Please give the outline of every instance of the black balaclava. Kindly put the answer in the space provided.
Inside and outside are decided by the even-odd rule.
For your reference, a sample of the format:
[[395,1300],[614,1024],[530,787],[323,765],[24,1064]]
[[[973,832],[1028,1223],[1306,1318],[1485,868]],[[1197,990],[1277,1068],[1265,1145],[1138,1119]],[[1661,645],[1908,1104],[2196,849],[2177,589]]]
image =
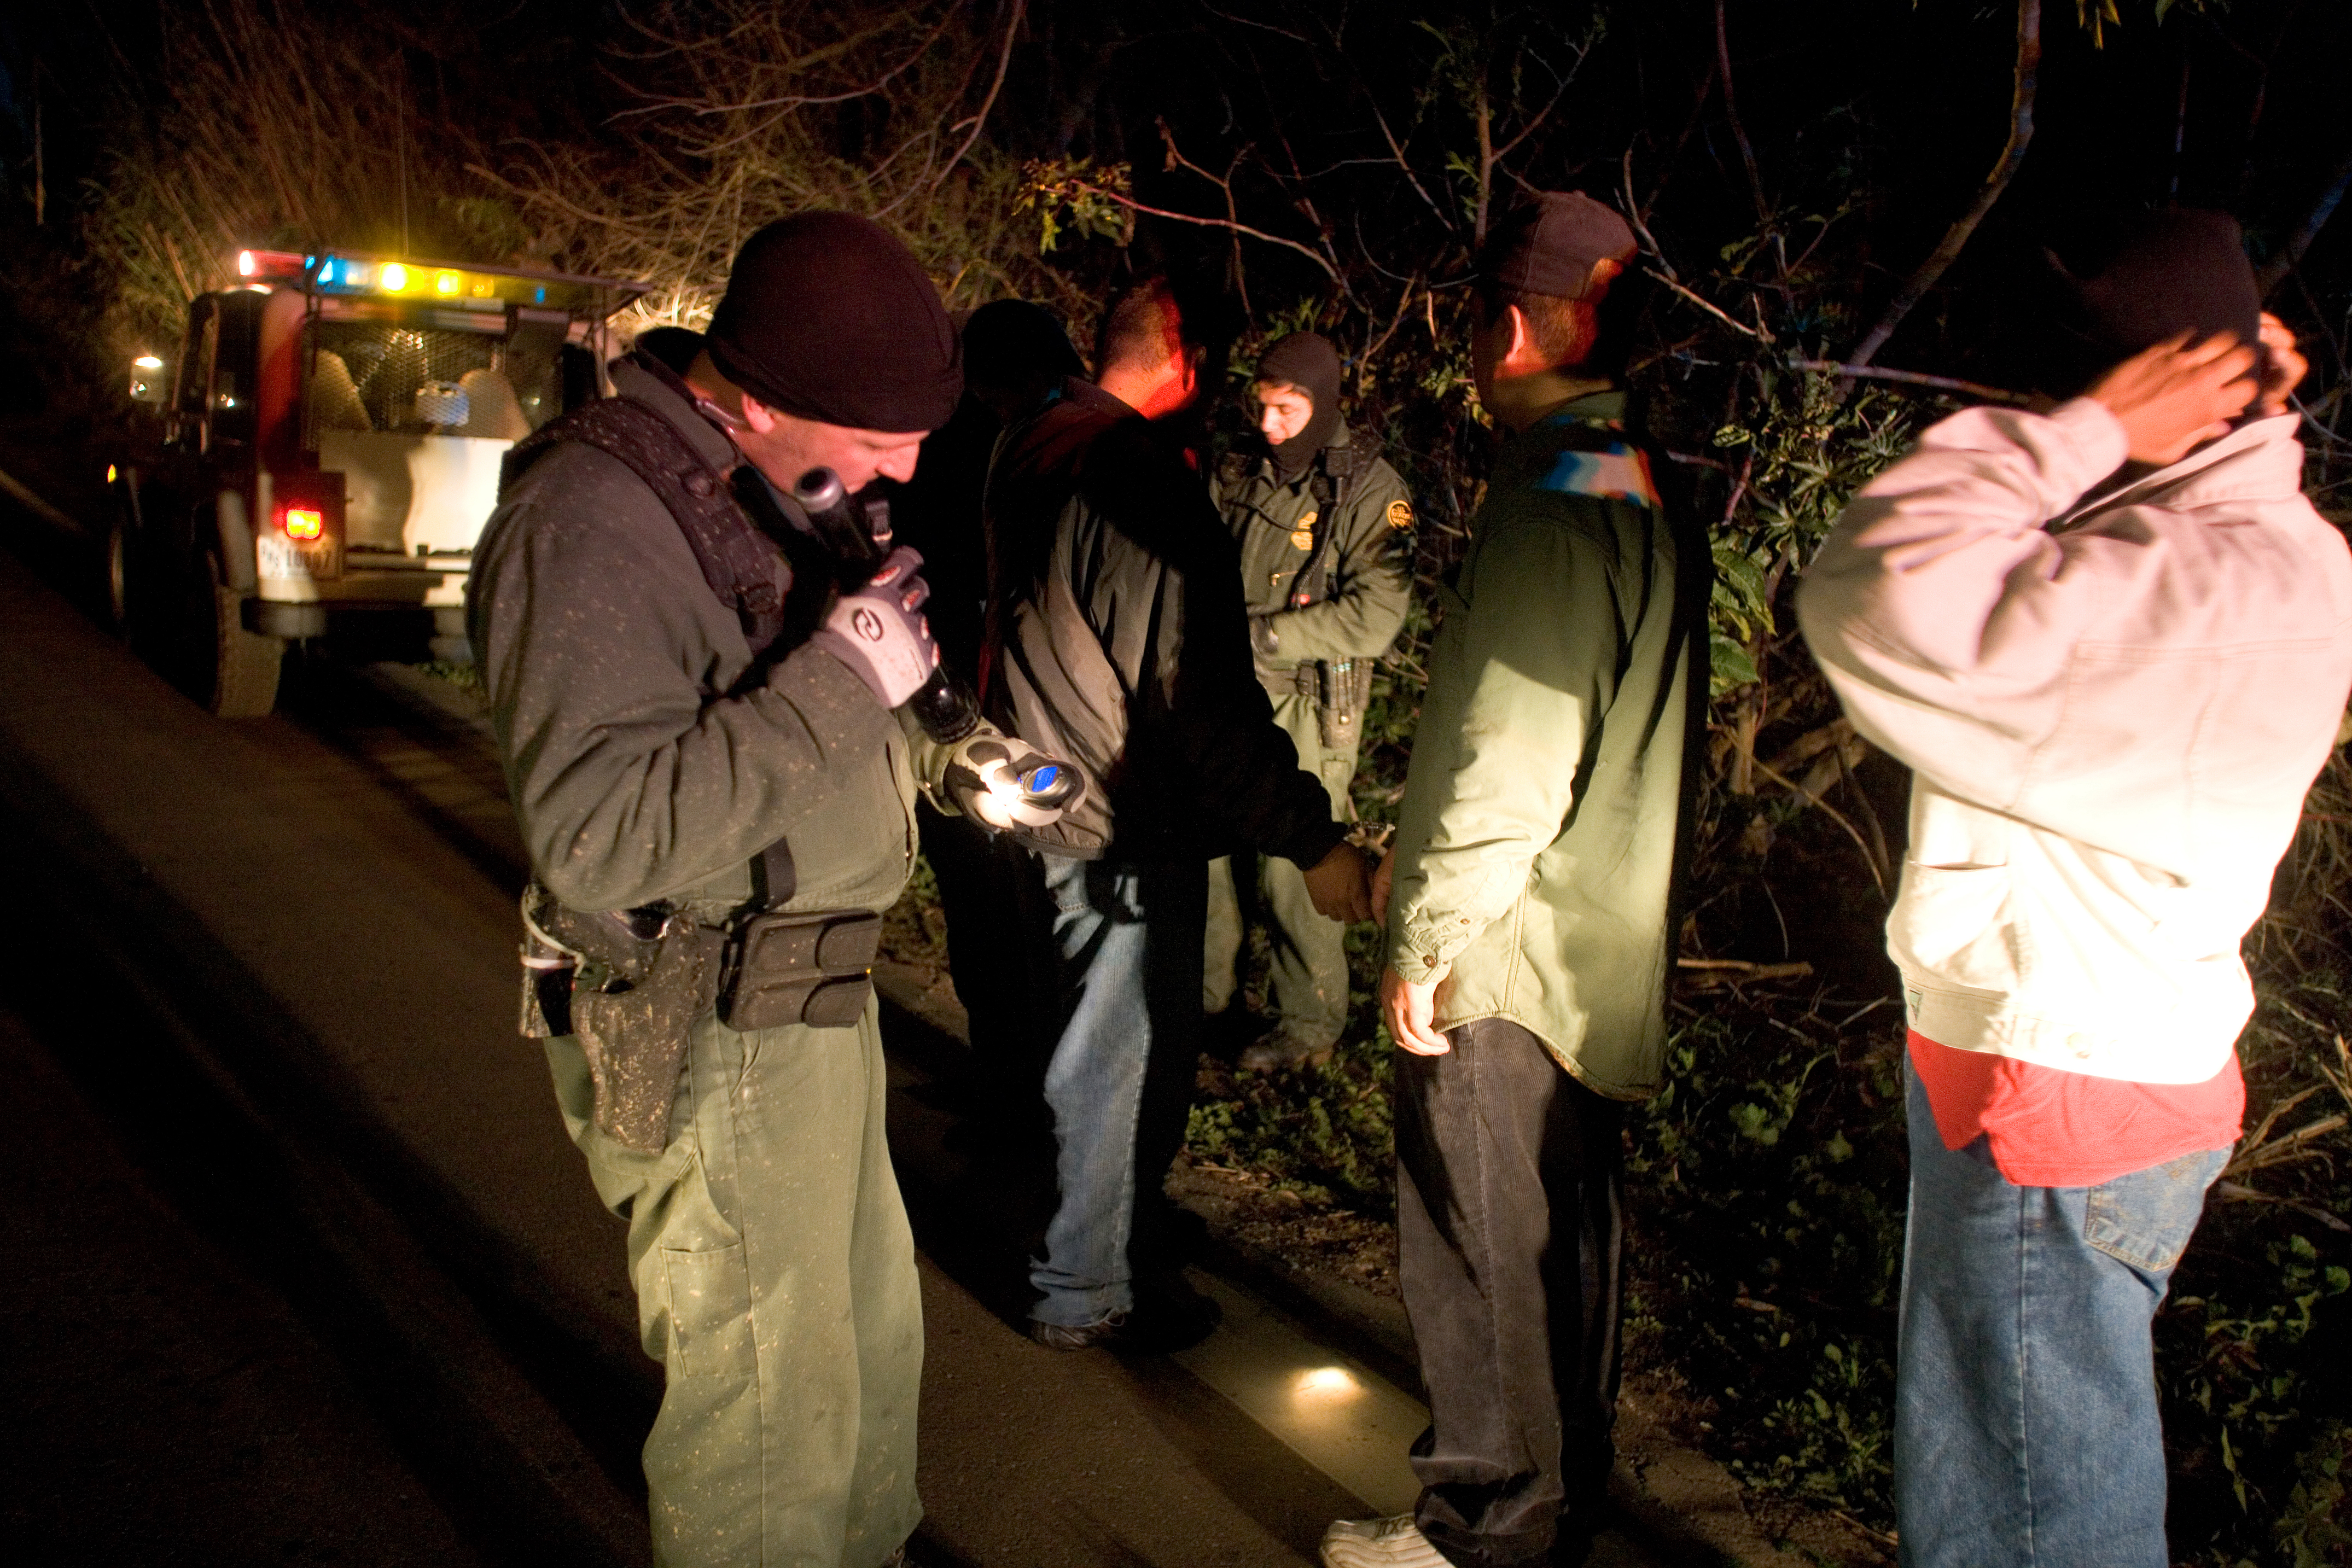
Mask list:
[[962,391],[959,340],[935,287],[905,246],[872,220],[840,212],[812,212],[770,223],[742,246],[706,337],[707,348],[719,371],[761,403],[796,416],[838,426],[890,433],[928,432],[947,423]]
[[1295,479],[1338,434],[1341,424],[1339,399],[1342,365],[1339,352],[1328,339],[1308,330],[1287,335],[1269,347],[1259,361],[1253,379],[1258,382],[1285,382],[1296,387],[1310,399],[1314,411],[1305,429],[1286,442],[1267,444],[1270,457],[1284,480]]
[[2236,219],[2222,212],[2170,208],[2139,214],[2116,226],[2098,263],[2083,277],[2068,272],[2053,254],[2048,257],[2060,272],[2062,298],[2052,342],[2036,368],[2043,390],[2057,393],[2080,391],[2115,363],[2186,331],[2199,341],[2217,332],[2232,332],[2247,346],[2259,347],[2261,297]]

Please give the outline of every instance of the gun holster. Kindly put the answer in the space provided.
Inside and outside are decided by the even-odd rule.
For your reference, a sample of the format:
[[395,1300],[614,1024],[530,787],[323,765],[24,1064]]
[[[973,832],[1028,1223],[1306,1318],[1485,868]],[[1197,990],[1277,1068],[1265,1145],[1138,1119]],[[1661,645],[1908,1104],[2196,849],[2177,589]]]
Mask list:
[[569,909],[534,883],[524,894],[522,1034],[532,1039],[569,1034],[579,1040],[591,1072],[596,1125],[628,1148],[653,1154],[666,1146],[672,1106],[695,1020],[714,1008],[725,1026],[743,1031],[798,1023],[844,1029],[858,1021],[871,994],[870,967],[878,950],[882,917],[869,911],[751,915],[721,930],[663,904],[610,914]]
[[524,1030],[527,1037],[569,1033],[579,1040],[593,1080],[594,1122],[604,1132],[630,1149],[654,1154],[667,1145],[672,1107],[693,1021],[713,1005],[726,945],[725,936],[664,904],[611,914],[570,910],[533,883],[523,894]]
[[752,915],[740,922],[730,933],[717,998],[718,1018],[730,1029],[745,1031],[797,1023],[817,1028],[850,1028],[862,1017],[873,989],[870,969],[878,951],[882,925],[880,915],[863,910],[845,912],[772,913]]

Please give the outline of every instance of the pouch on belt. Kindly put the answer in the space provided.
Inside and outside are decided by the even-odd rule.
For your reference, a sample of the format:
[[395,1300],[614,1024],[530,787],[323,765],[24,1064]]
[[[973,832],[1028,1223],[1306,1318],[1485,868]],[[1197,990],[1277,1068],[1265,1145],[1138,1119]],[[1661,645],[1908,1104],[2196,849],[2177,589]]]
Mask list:
[[727,967],[717,995],[719,1019],[740,1032],[797,1023],[817,1028],[849,1028],[859,1020],[872,994],[871,967],[878,952],[883,920],[877,913],[860,911],[761,914],[740,923],[729,946]]
[[870,967],[878,951],[882,917],[872,911],[762,913],[740,917],[722,930],[664,904],[622,912],[591,913],[569,909],[534,883],[524,894],[522,1034],[536,1039],[568,1033],[579,1039],[593,1078],[595,1124],[628,1148],[655,1154],[667,1145],[670,1112],[694,1021],[714,1007],[722,1024],[740,1032],[802,1023],[815,1028],[852,1028],[862,1016],[872,993]]

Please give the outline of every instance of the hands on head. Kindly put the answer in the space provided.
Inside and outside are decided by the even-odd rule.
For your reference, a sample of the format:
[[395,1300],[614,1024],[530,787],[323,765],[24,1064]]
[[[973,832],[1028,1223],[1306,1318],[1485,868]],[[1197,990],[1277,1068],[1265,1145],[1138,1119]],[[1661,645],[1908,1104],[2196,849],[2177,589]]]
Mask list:
[[2289,331],[2275,316],[2262,315],[2261,343],[2268,357],[2258,380],[2254,372],[2264,356],[2230,333],[2220,333],[2196,342],[2186,332],[2137,354],[2111,369],[2086,394],[2105,405],[2124,427],[2130,461],[2158,467],[2176,462],[2198,445],[2228,433],[2230,422],[2249,410],[2263,417],[2284,412],[2291,392],[2309,368]]
[[2299,352],[2294,335],[2276,316],[2263,311],[2260,318],[2260,340],[2268,357],[2265,371],[2252,410],[2264,418],[2288,411],[2292,392],[2308,375],[2309,361]]

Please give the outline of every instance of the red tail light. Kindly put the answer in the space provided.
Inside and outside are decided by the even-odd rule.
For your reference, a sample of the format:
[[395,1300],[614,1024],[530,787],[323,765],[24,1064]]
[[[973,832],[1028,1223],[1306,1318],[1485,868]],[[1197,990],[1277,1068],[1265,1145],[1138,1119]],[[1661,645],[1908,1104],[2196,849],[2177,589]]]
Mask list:
[[294,506],[285,508],[282,514],[282,527],[288,538],[307,541],[320,539],[324,531],[324,515],[322,510],[313,507]]

